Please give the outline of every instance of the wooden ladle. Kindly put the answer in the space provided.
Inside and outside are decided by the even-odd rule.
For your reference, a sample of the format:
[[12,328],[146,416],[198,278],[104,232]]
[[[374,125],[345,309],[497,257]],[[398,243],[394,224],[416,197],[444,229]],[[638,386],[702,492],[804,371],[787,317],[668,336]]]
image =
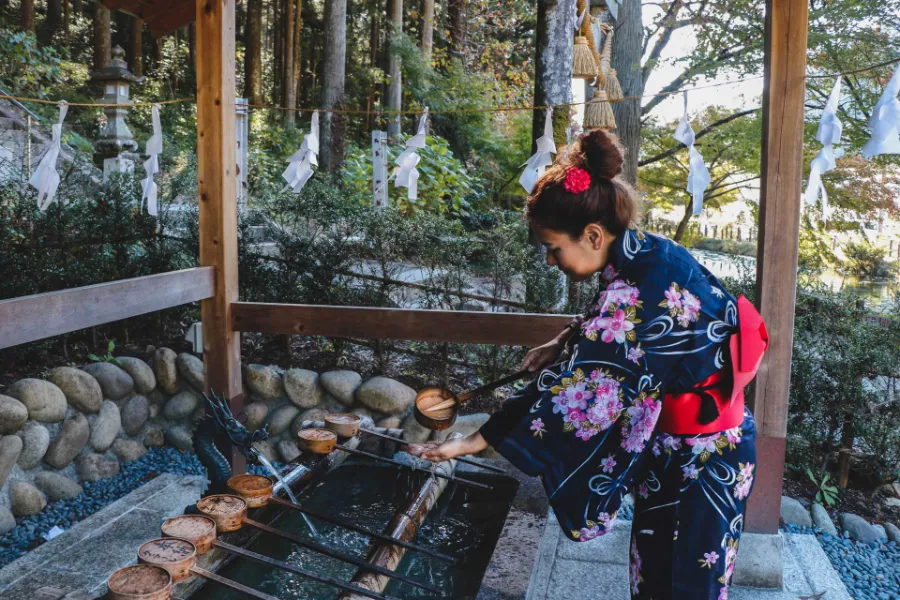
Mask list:
[[415,401],[414,414],[416,421],[425,428],[435,431],[445,430],[453,425],[457,418],[458,412],[462,404],[473,397],[521,379],[531,374],[531,370],[523,370],[470,391],[456,395],[447,389],[436,387],[425,388],[418,393]]

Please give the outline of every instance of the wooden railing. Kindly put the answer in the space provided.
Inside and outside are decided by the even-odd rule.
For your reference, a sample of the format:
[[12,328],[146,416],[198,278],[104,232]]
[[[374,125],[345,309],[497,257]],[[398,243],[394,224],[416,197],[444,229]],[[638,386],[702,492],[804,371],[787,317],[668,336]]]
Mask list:
[[460,311],[396,309],[236,302],[231,305],[232,327],[238,331],[285,334],[314,335],[349,338],[392,339],[438,342],[531,346],[543,344],[559,334],[571,317],[562,315]]
[[189,269],[23,297],[0,301],[0,349],[22,344],[173,307],[209,298],[214,294],[215,269],[211,267],[199,267]]

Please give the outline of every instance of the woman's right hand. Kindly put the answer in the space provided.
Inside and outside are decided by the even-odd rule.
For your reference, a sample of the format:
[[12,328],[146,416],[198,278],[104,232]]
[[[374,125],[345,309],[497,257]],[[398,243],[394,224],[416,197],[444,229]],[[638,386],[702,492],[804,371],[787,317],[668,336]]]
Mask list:
[[564,343],[557,339],[555,339],[548,343],[531,349],[526,355],[520,370],[528,370],[532,372],[536,372],[541,370],[553,363],[560,355],[564,347]]

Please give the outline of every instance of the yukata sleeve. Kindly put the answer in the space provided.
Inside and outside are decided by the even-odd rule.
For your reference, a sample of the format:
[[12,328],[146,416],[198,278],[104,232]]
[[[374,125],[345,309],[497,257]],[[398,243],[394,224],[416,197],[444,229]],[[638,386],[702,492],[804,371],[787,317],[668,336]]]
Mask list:
[[622,278],[611,281],[585,319],[568,363],[546,370],[519,395],[496,423],[493,418],[480,430],[488,443],[525,473],[540,477],[562,529],[573,540],[585,541],[607,532],[614,523],[624,495],[632,488],[642,464],[653,447],[652,441],[667,382],[694,362],[712,361],[727,332],[715,325],[723,312],[717,302],[705,309],[701,298],[688,287],[691,282],[709,288],[705,278],[696,280],[690,269],[661,268],[653,262],[642,269],[638,263],[628,273],[640,281]]

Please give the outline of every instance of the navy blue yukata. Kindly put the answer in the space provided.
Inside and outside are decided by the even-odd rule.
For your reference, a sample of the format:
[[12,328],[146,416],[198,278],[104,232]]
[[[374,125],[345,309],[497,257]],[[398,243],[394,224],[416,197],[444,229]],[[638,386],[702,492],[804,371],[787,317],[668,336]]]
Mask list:
[[[748,410],[740,427],[699,435],[675,435],[659,431],[657,425],[665,395],[685,393],[730,365],[730,337],[738,331],[738,301],[684,249],[670,240],[629,229],[613,241],[598,293],[580,320],[580,331],[573,337],[563,362],[546,368],[520,392],[514,395],[480,430],[486,441],[524,473],[540,477],[559,523],[570,540],[587,541],[611,531],[624,495],[634,490],[635,509],[630,550],[630,584],[632,597],[649,600],[682,599],[726,600],[742,526],[746,500],[752,488],[755,465],[755,426]],[[584,598],[594,597],[588,584]]]

